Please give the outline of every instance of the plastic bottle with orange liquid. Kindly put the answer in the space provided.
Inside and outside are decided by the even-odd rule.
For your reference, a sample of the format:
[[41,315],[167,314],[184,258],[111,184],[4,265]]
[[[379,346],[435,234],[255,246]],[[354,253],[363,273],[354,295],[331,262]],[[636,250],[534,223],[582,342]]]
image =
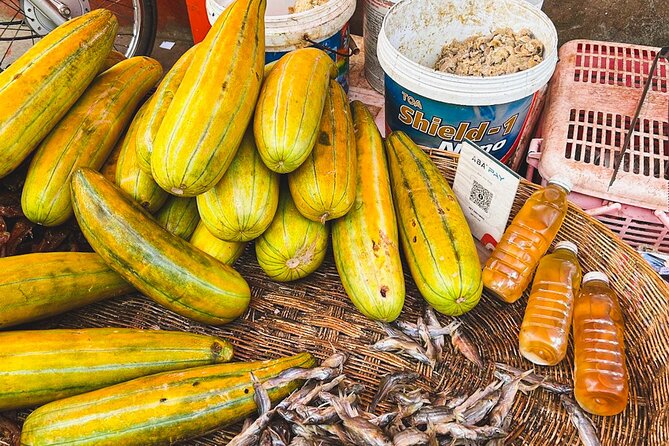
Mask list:
[[574,349],[574,396],[579,405],[586,411],[593,414],[605,416],[618,414],[623,411],[627,404],[629,395],[628,373],[625,360],[624,335],[624,324],[621,310],[616,294],[609,286],[608,277],[603,272],[589,272],[584,276],[581,290],[575,301],[573,323]]
[[529,285],[533,272],[553,241],[566,215],[567,209],[567,196],[571,189],[571,183],[563,178],[551,178],[546,187],[533,193],[518,212],[505,232],[486,263],[482,273],[483,285],[504,301],[510,303],[515,302]]
[[563,241],[556,244],[555,250],[541,259],[537,268],[524,316],[519,335],[519,348],[522,355],[531,362],[540,365],[556,365],[564,358],[566,353],[574,306],[574,301],[580,287],[581,277],[581,270],[577,257],[578,250],[575,244],[569,241]]

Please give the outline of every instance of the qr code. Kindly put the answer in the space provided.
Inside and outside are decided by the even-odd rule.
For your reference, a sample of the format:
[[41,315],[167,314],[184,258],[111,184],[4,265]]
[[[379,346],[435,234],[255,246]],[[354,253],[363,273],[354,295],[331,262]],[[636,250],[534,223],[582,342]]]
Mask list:
[[470,195],[470,200],[479,207],[485,212],[488,212],[493,197],[493,193],[476,181],[474,179]]

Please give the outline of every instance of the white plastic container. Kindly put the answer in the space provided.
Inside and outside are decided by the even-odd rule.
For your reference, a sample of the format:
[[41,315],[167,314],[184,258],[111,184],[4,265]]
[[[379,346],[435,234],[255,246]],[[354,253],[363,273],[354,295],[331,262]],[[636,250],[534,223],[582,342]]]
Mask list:
[[[417,144],[427,147],[459,152],[461,143],[465,138],[474,142],[503,162],[509,162],[521,143],[526,144],[536,114],[557,61],[557,32],[551,20],[539,9],[523,0],[403,0],[394,6],[385,17],[378,39],[377,56],[385,74],[385,116],[387,129],[405,131]],[[516,31],[527,27],[544,45],[544,60],[536,66],[518,73],[488,77],[461,76],[439,72],[433,69],[444,45],[454,39],[462,40],[476,33],[487,34],[501,27],[509,27]]]
[[[288,7],[293,6],[294,0],[269,0],[265,16],[266,54],[265,61],[268,63],[278,59],[287,52],[303,47],[312,46],[310,40],[331,51],[327,51],[336,63],[339,71],[338,80],[344,88],[348,89],[348,78],[349,62],[346,56],[349,52],[349,27],[348,23],[355,10],[357,0],[331,0],[324,4],[303,12],[288,15]],[[209,21],[212,25],[227,6],[231,4],[233,0],[206,0],[206,8]]]

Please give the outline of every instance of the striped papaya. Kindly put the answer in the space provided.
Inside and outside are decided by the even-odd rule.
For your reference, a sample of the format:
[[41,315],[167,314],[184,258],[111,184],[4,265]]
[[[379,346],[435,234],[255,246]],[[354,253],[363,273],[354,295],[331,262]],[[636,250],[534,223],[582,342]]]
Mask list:
[[136,143],[136,139],[137,125],[148,105],[146,102],[137,113],[128,130],[123,140],[121,149],[117,163],[115,182],[118,186],[151,213],[156,212],[166,201],[169,195],[156,183],[152,177],[141,169],[137,160]]
[[102,67],[101,66],[100,73],[101,73],[112,67],[118,63],[128,58],[122,53],[118,51],[112,49],[105,60]]
[[101,257],[94,253],[72,252],[55,252],[51,253],[36,253],[0,258],[0,269],[4,272],[0,277],[0,329],[29,322],[63,313],[103,299],[126,294],[133,291],[133,287],[116,273],[108,267]]
[[123,142],[125,137],[125,132],[119,139],[116,144],[114,148],[101,168],[100,171],[109,181],[114,182],[116,181],[116,175],[117,165],[121,150],[123,146]]
[[138,123],[136,146],[138,166],[148,174],[151,174],[151,156],[153,149],[153,142],[164,116],[176,93],[191,62],[194,52],[199,45],[197,44],[183,54],[166,74],[158,86],[155,92],[147,102],[149,103]]
[[421,149],[403,132],[395,131],[387,137],[386,144],[393,195],[402,248],[412,276],[421,294],[430,305],[443,314],[457,316],[467,312],[476,306],[482,293],[481,268],[475,244],[467,222],[455,196],[443,175],[425,152]]
[[183,239],[188,240],[195,230],[200,220],[198,212],[196,200],[193,198],[169,197],[167,201],[156,214],[156,219],[160,225],[166,229],[171,233]]
[[337,69],[331,58],[324,52],[315,48],[302,48],[290,52],[279,59],[267,76],[259,96],[254,119],[254,134],[259,153],[267,167],[278,173],[289,173],[298,168],[308,157],[316,142],[321,118],[330,81],[336,77]]
[[250,289],[245,280],[231,267],[223,264],[160,226],[139,204],[100,174],[87,168],[80,168],[73,175],[71,185],[75,215],[83,234],[93,248],[106,263],[140,291],[160,304],[184,316],[203,323],[219,325],[232,321],[245,311],[250,301]]
[[212,188],[219,182],[232,160],[252,117],[263,78],[265,50],[265,33],[264,16],[267,0],[237,0],[224,10],[199,46],[165,115],[154,141],[151,163],[153,177],[162,188],[174,195],[190,197],[198,195]]
[[335,219],[343,216],[351,209],[356,197],[356,174],[357,170],[356,147],[356,140],[350,108],[346,94],[338,82],[332,80],[326,99],[320,125],[318,138],[314,147],[307,159],[294,171],[288,175],[288,183],[293,200],[300,213],[309,219],[323,223],[328,220]]
[[113,13],[104,9],[97,9],[69,21],[55,29],[40,40],[0,74],[0,178],[4,177],[18,167],[46,136],[83,93],[102,67],[111,50],[118,28],[118,22]]
[[61,329],[0,332],[0,359],[2,366],[0,385],[0,411],[37,406],[52,401],[143,376],[166,371],[226,362],[232,358],[234,348],[226,341],[215,337],[176,331],[145,330],[118,328],[94,328],[90,329]]
[[193,234],[190,239],[190,243],[197,248],[212,256],[224,264],[231,265],[242,255],[248,243],[246,242],[233,242],[221,240],[215,237],[206,227],[201,221],[197,226]]
[[247,131],[233,160],[220,182],[213,188],[197,197],[197,206],[203,222],[211,233],[218,238],[229,241],[249,241],[256,238],[265,231],[271,222],[278,206],[279,188],[279,175],[267,168],[257,152],[251,131]]
[[21,197],[23,212],[30,221],[47,226],[61,225],[72,216],[69,182],[70,175],[78,167],[85,166],[99,171],[145,95],[159,81],[163,69],[157,60],[142,56],[124,60],[98,76],[47,137],[40,144],[30,164]]
[[[242,420],[256,412],[255,395],[251,373],[263,384],[289,368],[312,368],[315,360],[309,353],[301,354],[262,362],[239,362],[191,368],[182,371],[166,372],[141,378],[46,404],[32,412],[25,421],[21,435],[21,445],[28,446],[67,444],[73,446],[118,446],[140,446],[174,444],[232,424]],[[275,403],[289,395],[301,383],[297,380],[274,382],[265,386],[271,401]]]
[[280,194],[278,209],[270,226],[255,242],[256,257],[260,266],[271,279],[282,282],[295,280],[305,277],[313,272],[322,264],[326,253],[329,235],[329,223],[324,224],[310,220],[301,215],[294,204],[287,186],[283,184]]
[[332,241],[335,264],[347,295],[362,314],[371,319],[387,322],[395,320],[399,315],[403,307],[405,295],[405,285],[400,256],[396,217],[394,211],[388,170],[382,138],[371,114],[362,102],[353,101],[351,105],[355,130],[357,153],[357,190],[353,209],[343,217],[332,222]]

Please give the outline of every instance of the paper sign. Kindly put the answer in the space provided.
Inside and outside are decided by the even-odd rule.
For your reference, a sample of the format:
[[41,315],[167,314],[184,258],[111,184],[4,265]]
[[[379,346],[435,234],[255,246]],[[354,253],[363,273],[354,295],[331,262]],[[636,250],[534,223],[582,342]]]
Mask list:
[[465,140],[462,144],[453,187],[454,192],[460,204],[473,236],[489,249],[494,249],[504,232],[506,225],[520,181],[520,176],[495,158],[470,141]]
[[169,41],[163,41],[159,46],[160,48],[170,50],[175,46],[175,42]]

